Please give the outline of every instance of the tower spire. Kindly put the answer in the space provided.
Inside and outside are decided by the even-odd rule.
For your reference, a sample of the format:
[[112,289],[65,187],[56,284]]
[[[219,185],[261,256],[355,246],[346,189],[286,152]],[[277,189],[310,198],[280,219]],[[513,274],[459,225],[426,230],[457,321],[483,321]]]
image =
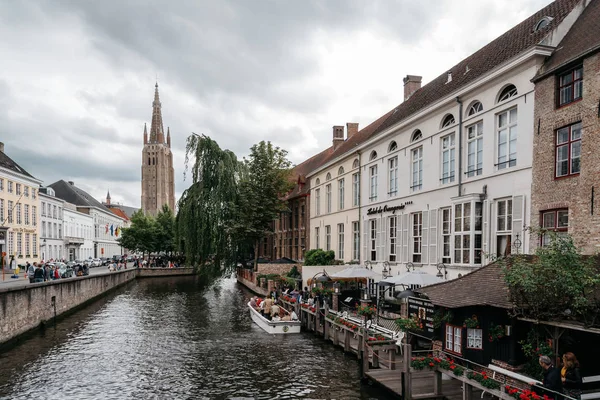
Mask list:
[[106,199],[106,203],[107,205],[111,205],[111,198],[109,190],[108,189]]
[[161,105],[159,97],[158,86],[158,82],[155,85],[155,92],[153,104],[153,112],[151,125],[150,132],[150,143],[157,143],[160,137],[164,137],[163,134],[164,130],[163,125],[161,109]]
[[144,144],[147,144],[148,142],[148,136],[146,122],[144,125],[144,131],[143,136]]
[[168,127],[167,134],[167,143],[168,147],[171,147],[171,140],[170,131],[170,127]]

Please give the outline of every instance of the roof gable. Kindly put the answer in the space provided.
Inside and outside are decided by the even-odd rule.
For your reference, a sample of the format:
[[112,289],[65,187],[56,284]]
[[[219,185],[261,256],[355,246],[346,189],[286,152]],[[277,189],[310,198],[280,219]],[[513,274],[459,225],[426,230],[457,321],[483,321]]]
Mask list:
[[55,192],[56,197],[60,198],[77,206],[84,207],[95,207],[107,212],[112,212],[92,196],[76,186],[62,180],[61,180],[49,185]]
[[36,179],[11,158],[2,151],[0,151],[0,167],[5,168],[9,170],[25,176],[31,178]]

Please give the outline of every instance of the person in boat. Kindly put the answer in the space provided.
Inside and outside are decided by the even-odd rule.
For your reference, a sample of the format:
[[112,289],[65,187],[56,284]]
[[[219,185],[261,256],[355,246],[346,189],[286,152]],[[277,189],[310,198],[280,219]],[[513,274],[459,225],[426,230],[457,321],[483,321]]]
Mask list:
[[294,312],[296,311],[292,311],[290,317],[292,322],[293,321],[298,321],[298,317],[296,313]]
[[253,296],[250,301],[250,306],[256,309],[258,306],[256,300],[256,296]]
[[273,301],[271,298],[267,298],[260,304],[264,304],[263,310],[263,314],[265,318],[270,319],[271,317],[271,310],[273,305]]
[[280,318],[281,307],[275,304],[271,308],[271,316],[272,318],[276,317]]
[[291,321],[291,317],[288,313],[288,315],[283,315],[285,316],[281,317],[281,321]]
[[274,322],[278,322],[282,320],[279,316],[280,315],[276,315],[272,317],[272,321]]

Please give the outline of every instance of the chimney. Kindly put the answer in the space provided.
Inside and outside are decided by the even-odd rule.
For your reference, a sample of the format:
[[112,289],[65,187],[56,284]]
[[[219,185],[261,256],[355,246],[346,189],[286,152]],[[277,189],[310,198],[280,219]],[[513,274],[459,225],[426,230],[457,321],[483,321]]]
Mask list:
[[447,76],[447,82],[445,83],[450,83],[452,80],[452,71],[448,71]]
[[344,126],[333,126],[333,147],[335,151],[344,141]]
[[357,133],[359,129],[359,123],[353,123],[349,122],[346,124],[347,138],[348,139],[350,139],[353,135]]
[[403,79],[404,85],[404,101],[408,100],[415,92],[421,88],[422,76],[408,75]]
[[2,142],[0,142],[0,153],[4,153],[4,143]]
[[72,181],[68,181],[68,183],[72,186],[74,186],[74,182]]

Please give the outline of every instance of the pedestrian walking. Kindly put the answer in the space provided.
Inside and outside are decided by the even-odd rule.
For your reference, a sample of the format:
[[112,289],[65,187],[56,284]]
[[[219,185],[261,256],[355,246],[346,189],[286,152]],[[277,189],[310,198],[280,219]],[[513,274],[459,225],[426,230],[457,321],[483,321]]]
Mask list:
[[[538,361],[543,370],[543,376],[542,392],[548,396],[548,398],[556,400],[562,400],[562,396],[559,394],[562,393],[562,389],[561,374],[559,370],[553,366],[551,359],[547,356],[540,356]],[[530,384],[535,385],[534,382]]]
[[37,263],[33,262],[35,263],[32,265],[29,264],[29,262],[27,262],[28,267],[27,268],[26,273],[30,281],[30,283],[34,283],[34,278],[35,270],[37,266]]
[[561,379],[564,393],[569,397],[577,400],[581,399],[582,387],[582,380],[579,369],[579,363],[575,355],[571,352],[568,352],[563,355],[562,362],[563,360],[563,366],[561,370]]
[[34,274],[34,283],[40,283],[44,281],[44,270],[40,264],[38,264],[35,269]]

